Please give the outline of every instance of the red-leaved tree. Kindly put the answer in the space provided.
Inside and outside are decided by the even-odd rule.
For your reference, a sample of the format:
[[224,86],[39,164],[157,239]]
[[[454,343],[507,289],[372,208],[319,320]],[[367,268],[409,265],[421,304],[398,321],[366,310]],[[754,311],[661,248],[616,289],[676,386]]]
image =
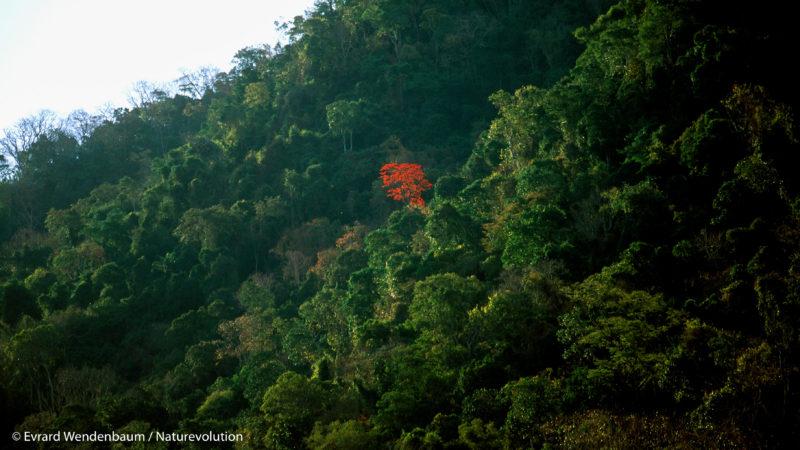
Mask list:
[[425,203],[421,196],[421,193],[431,188],[432,184],[425,178],[425,174],[422,170],[421,165],[408,163],[387,163],[380,170],[384,188],[389,188],[387,191],[387,196],[396,200],[406,201],[411,206],[425,207]]

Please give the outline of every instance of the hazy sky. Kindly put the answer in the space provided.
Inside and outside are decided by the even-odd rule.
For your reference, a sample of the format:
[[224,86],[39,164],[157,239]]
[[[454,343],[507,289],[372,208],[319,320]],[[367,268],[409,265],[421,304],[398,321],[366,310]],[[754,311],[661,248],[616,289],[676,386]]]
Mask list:
[[202,66],[214,66],[227,71],[234,53],[249,45],[275,43],[281,38],[273,23],[288,21],[311,7],[314,0],[0,0],[0,130],[14,125],[19,119],[42,109],[50,109],[63,115],[81,107],[91,113],[107,102],[125,107],[128,92],[136,81],[167,82],[179,78],[182,69],[190,72]]

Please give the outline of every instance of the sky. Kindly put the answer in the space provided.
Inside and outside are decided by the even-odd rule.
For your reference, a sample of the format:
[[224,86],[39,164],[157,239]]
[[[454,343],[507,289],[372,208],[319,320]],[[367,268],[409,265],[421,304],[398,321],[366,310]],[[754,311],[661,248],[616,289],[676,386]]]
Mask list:
[[77,109],[95,112],[104,105],[127,106],[128,94],[136,82],[163,83],[177,79],[184,72],[191,72],[205,66],[212,66],[227,71],[236,52],[247,46],[285,41],[273,23],[289,21],[314,5],[312,0],[0,0],[0,131],[11,127],[20,119],[46,108],[64,116]]

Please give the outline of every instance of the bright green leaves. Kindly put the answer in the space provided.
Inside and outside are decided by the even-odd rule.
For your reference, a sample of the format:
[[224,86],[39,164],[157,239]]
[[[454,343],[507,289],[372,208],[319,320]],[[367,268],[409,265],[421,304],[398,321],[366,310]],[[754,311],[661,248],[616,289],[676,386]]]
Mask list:
[[566,199],[570,186],[570,181],[567,172],[567,168],[557,161],[539,159],[528,165],[516,174],[516,193],[521,199],[531,195],[538,199],[542,199],[556,203],[560,203]]
[[354,325],[352,318],[344,307],[347,297],[344,291],[336,289],[324,288],[298,308],[298,315],[303,319],[315,342],[322,344],[335,353],[346,354],[351,342],[351,332]]
[[[201,91],[187,84],[192,100],[156,92],[134,112],[119,111],[79,142],[56,136],[39,141],[26,161],[26,176],[1,188],[4,246],[0,295],[5,331],[3,399],[33,399],[21,408],[50,409],[48,371],[72,390],[82,376],[94,381],[109,363],[131,389],[121,400],[104,390],[58,415],[31,415],[27,424],[92,423],[94,416],[116,430],[159,430],[165,419],[183,431],[239,428],[252,446],[490,448],[695,446],[691,435],[724,436],[725,427],[755,436],[753,447],[781,445],[767,440],[789,434],[798,409],[795,382],[800,285],[797,280],[800,207],[797,146],[792,120],[789,71],[772,74],[753,62],[753,50],[769,45],[771,29],[748,30],[749,16],[708,2],[636,0],[619,3],[572,40],[568,33],[589,14],[601,14],[607,1],[362,1],[323,1],[290,26],[291,43],[279,49],[250,48],[238,53],[233,73],[219,75]],[[428,206],[392,212],[373,174],[386,161],[422,161],[436,188]],[[41,234],[39,191],[105,168],[112,174],[129,173],[135,177],[97,187],[68,209],[50,211]],[[419,173],[409,170],[397,185],[421,184]],[[568,76],[546,87],[566,72],[574,53],[586,49]],[[44,177],[35,190],[25,183],[32,172]],[[475,152],[459,173],[458,169],[476,138]],[[717,446],[741,442],[722,437]]]
[[550,92],[531,86],[525,86],[510,94],[504,91],[499,91],[489,97],[498,111],[498,117],[493,120],[487,137],[504,145],[501,155],[505,167],[514,170],[519,170],[538,158],[553,158],[564,148],[562,142],[565,122],[563,107],[560,100]]
[[508,270],[503,274],[504,282],[499,289],[488,296],[488,301],[479,304],[469,311],[469,320],[463,333],[471,339],[467,342],[478,354],[485,355],[483,363],[490,361],[494,364],[502,365],[509,374],[520,375],[537,372],[560,363],[561,356],[556,337],[558,315],[563,311],[564,298],[559,294],[554,280],[545,278],[553,275],[532,270]]
[[[358,101],[344,100],[340,100],[326,105],[326,116],[329,129],[336,135],[342,136],[343,147],[343,151],[353,151],[353,131],[361,125],[365,120],[366,103],[364,99],[359,99]],[[349,134],[349,147],[346,141]]]
[[[320,423],[317,427],[329,429],[326,437],[320,436],[322,429],[315,431],[316,439],[336,439],[333,434],[342,422],[357,418],[359,410],[358,401],[339,387],[324,383],[314,378],[310,379],[289,370],[279,377],[273,385],[265,391],[260,409],[265,415],[265,423],[268,428],[264,436],[264,444],[269,448],[293,448],[311,433],[315,422]],[[366,427],[359,430],[352,428],[348,425],[345,430],[338,430],[345,433],[348,427],[351,433],[363,434],[368,439]],[[351,443],[352,439],[341,436],[339,438]]]
[[451,273],[444,273],[431,276],[415,284],[413,300],[409,308],[409,323],[416,330],[421,333],[435,345],[458,343],[462,345],[469,345],[470,337],[463,332],[468,318],[468,312],[484,298],[484,286],[474,277],[464,278]]
[[563,210],[554,205],[548,204],[535,204],[522,211],[507,223],[505,229],[507,238],[502,257],[503,263],[514,266],[522,267],[550,259],[559,259],[565,257],[573,248],[566,233],[567,215]]
[[245,86],[244,102],[243,103],[250,108],[254,108],[261,107],[268,104],[271,101],[270,96],[269,85],[265,82],[262,81],[251,83]]
[[525,442],[529,447],[533,448],[541,445],[542,434],[540,428],[541,424],[561,412],[565,394],[564,380],[552,378],[552,373],[548,370],[539,375],[522,378],[503,387],[501,394],[510,404],[504,427],[512,441],[519,443]]
[[684,132],[675,144],[680,156],[681,163],[688,167],[691,174],[704,176],[715,175],[719,176],[730,170],[732,166],[743,154],[741,142],[735,138],[733,124],[722,117],[720,113],[715,110],[709,110],[689,127]]
[[440,202],[431,212],[430,216],[426,219],[425,233],[433,242],[434,247],[439,250],[458,249],[476,250],[480,248],[481,229],[472,219],[469,214],[449,202]]
[[182,216],[174,234],[182,242],[187,244],[194,243],[211,250],[217,250],[230,245],[229,241],[235,234],[237,222],[236,217],[232,215],[221,205],[216,205],[209,208],[201,209],[188,209]]
[[286,372],[278,378],[273,386],[265,391],[260,409],[273,420],[291,423],[298,427],[307,427],[313,424],[312,419],[324,411],[326,400],[326,394],[318,381],[310,380],[303,376],[294,372]]
[[737,337],[736,333],[724,330],[703,322],[696,318],[686,320],[683,331],[679,339],[673,341],[676,345],[670,351],[664,369],[662,385],[670,391],[675,401],[686,404],[700,402],[706,393],[718,388],[726,377],[726,373],[731,367],[731,362],[735,357],[735,350],[737,346]]
[[531,96],[526,94],[535,88],[531,87],[526,90],[522,89],[517,91],[514,96],[506,92],[501,91],[492,95],[490,98],[499,110],[499,117],[493,121],[488,136],[505,144],[503,156],[504,162],[514,169],[519,169],[525,161],[533,156],[534,142],[528,125],[533,122],[533,108],[529,106],[530,101],[522,102],[522,100],[528,100]]
[[[738,84],[733,86],[731,93],[722,103],[733,117],[737,131],[742,132],[753,151],[770,154],[772,150],[778,150],[774,144],[783,144],[798,143],[794,135],[792,110],[788,105],[775,101],[763,86]],[[762,148],[765,143],[773,144],[770,148],[766,149]]]
[[371,431],[369,425],[363,421],[357,420],[339,421],[337,420],[325,425],[319,422],[316,423],[311,433],[305,440],[306,445],[310,448],[348,449],[359,450],[371,450],[379,447],[377,435]]
[[37,405],[39,411],[56,411],[57,405],[55,395],[55,372],[57,365],[64,357],[63,348],[59,343],[61,339],[58,331],[50,324],[42,324],[32,328],[26,328],[13,335],[8,341],[4,349],[4,362],[8,366],[3,368],[11,375],[10,383],[24,386],[31,396],[31,401]]
[[665,365],[672,348],[672,343],[682,331],[685,314],[670,307],[662,295],[639,291],[632,291],[616,286],[599,275],[593,275],[566,292],[575,305],[572,310],[560,318],[559,338],[565,346],[564,357],[578,367],[584,366],[588,369],[585,376],[589,384],[587,395],[599,399],[611,394],[651,396],[659,392]]

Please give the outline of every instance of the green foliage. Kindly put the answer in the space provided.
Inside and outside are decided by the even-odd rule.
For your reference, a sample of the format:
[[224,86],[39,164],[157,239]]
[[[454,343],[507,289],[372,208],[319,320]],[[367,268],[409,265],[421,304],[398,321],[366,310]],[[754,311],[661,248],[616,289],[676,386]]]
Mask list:
[[506,385],[503,389],[503,395],[507,398],[510,405],[504,426],[510,441],[517,445],[535,446],[541,444],[542,435],[539,426],[562,411],[564,407],[563,403],[564,389],[559,380],[553,380],[548,372],[533,377],[522,379]]
[[40,317],[41,313],[37,305],[33,294],[21,283],[17,280],[13,279],[6,282],[2,287],[2,297],[0,297],[0,306],[2,306],[2,321],[9,325],[14,325],[25,315],[33,317]]
[[498,449],[502,448],[502,443],[501,434],[492,422],[484,424],[482,420],[475,418],[468,424],[464,423],[459,426],[459,435],[460,441],[470,449],[489,449],[493,448]]
[[568,295],[575,304],[572,310],[560,318],[559,338],[565,346],[565,358],[573,360],[576,365],[587,367],[586,375],[590,397],[603,397],[610,392],[624,402],[624,398],[634,392],[643,396],[657,395],[661,388],[661,378],[668,356],[673,350],[670,344],[681,332],[684,315],[681,311],[670,308],[661,295],[655,295],[642,291],[627,291],[611,284],[601,275],[595,275],[576,286]]
[[306,445],[310,448],[315,449],[362,449],[366,450],[378,447],[378,439],[371,431],[367,424],[354,420],[350,420],[345,422],[334,421],[329,424],[324,426],[319,422],[316,423],[312,432],[305,440]]
[[548,260],[568,258],[573,246],[569,241],[569,237],[565,234],[567,219],[566,213],[560,207],[550,204],[534,204],[523,210],[506,223],[504,231],[507,238],[502,257],[503,263],[515,267],[523,267]]
[[[331,1],[318,4],[282,27],[289,43],[241,49],[230,73],[185,75],[176,95],[140,83],[135,106],[98,117],[75,113],[61,126],[49,112],[26,118],[0,138],[0,404],[9,417],[5,430],[36,430],[242,432],[244,448],[671,448],[786,447],[796,443],[800,398],[796,391],[800,326],[800,179],[793,174],[800,161],[793,120],[797,81],[784,66],[793,37],[787,6],[677,1],[533,0],[454,2],[446,0]],[[435,191],[423,208],[402,208],[387,199],[376,173],[398,160],[423,165]]]
[[409,308],[409,324],[416,330],[422,333],[435,345],[449,341],[464,342],[465,338],[462,331],[467,320],[469,311],[483,299],[484,291],[483,287],[477,278],[471,277],[466,279],[454,274],[447,273],[434,275],[415,284],[413,300]]
[[325,411],[328,402],[326,393],[318,383],[294,372],[284,372],[264,394],[260,410],[266,415],[269,426],[267,438],[275,439],[278,446],[290,446],[298,442],[310,431],[315,419]]
[[240,402],[237,397],[237,393],[230,389],[218,391],[212,392],[198,409],[197,414],[198,417],[216,417],[220,418],[227,417],[234,417],[241,408]]

